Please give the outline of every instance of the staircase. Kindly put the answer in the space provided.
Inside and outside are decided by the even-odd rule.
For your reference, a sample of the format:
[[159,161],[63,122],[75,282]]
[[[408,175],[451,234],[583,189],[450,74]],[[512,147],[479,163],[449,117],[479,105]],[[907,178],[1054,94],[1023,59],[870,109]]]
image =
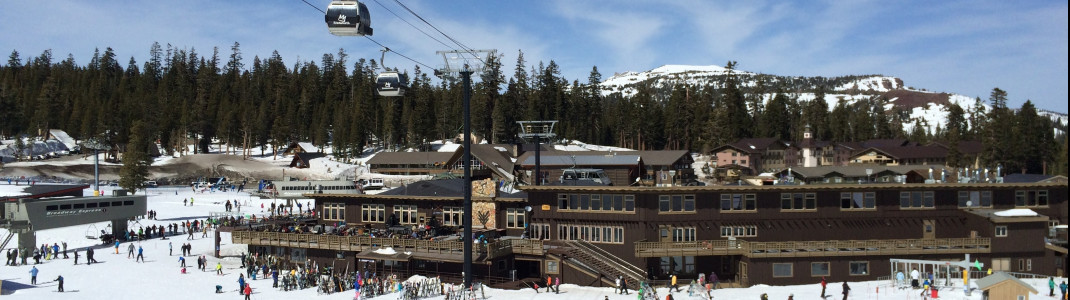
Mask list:
[[612,283],[618,275],[628,280],[630,286],[637,286],[638,282],[645,281],[648,274],[641,269],[595,246],[584,240],[568,241],[567,244],[571,247],[566,253],[568,257],[574,259],[605,277]]
[[9,232],[9,233],[5,239],[4,239],[2,244],[0,244],[0,249],[5,249],[7,244],[9,243],[14,236],[16,234],[13,232]]

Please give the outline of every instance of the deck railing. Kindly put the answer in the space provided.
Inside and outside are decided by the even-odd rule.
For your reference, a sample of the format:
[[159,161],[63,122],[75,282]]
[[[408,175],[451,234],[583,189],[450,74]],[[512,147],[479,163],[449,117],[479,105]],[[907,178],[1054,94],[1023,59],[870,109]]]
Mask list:
[[[345,251],[360,251],[391,247],[398,251],[405,251],[419,253],[460,254],[463,250],[463,241],[440,241],[409,239],[377,238],[357,236],[347,236],[312,234],[244,231],[233,231],[232,236],[232,243],[265,246],[274,246]],[[493,258],[509,254],[521,254],[540,255],[544,253],[542,240],[503,240],[488,244],[473,247],[474,256],[479,257],[485,254],[491,254],[486,258]]]
[[899,239],[877,240],[815,241],[765,242],[751,242],[740,240],[713,240],[689,242],[639,242],[635,244],[636,257],[689,256],[740,255],[757,258],[780,257],[816,257],[839,256],[876,255],[946,254],[991,253],[991,240],[987,238],[946,238],[944,239]]

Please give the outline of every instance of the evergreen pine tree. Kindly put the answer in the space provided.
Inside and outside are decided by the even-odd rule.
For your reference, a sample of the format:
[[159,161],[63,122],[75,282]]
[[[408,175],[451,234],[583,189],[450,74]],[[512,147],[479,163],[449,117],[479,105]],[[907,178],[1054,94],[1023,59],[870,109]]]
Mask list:
[[122,165],[120,169],[120,175],[119,186],[133,193],[137,191],[145,189],[145,183],[149,175],[148,168],[152,162],[149,152],[149,148],[153,145],[149,135],[151,131],[143,121],[135,121],[131,129],[131,135],[122,159]]

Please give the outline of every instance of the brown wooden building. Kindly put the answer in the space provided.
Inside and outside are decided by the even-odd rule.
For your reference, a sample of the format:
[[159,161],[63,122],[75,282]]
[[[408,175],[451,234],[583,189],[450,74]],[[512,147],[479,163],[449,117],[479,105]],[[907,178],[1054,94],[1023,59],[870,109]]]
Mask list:
[[[861,281],[891,275],[888,259],[961,260],[965,253],[996,270],[1051,275],[1065,274],[1067,245],[1048,242],[1049,227],[1067,223],[1067,183],[980,184],[833,184],[811,185],[634,187],[622,186],[529,186],[521,189],[527,194],[474,196],[474,228],[483,234],[501,236],[476,248],[476,276],[505,277],[515,270],[518,278],[560,276],[563,282],[585,285],[609,285],[617,275],[636,280],[666,279],[671,273],[683,278],[715,272],[722,282],[746,286],[757,284],[783,285],[817,283],[824,276],[836,281]],[[445,190],[461,184],[442,180],[421,182],[380,195],[306,195],[315,199],[322,223],[383,226],[388,215],[398,215],[406,226],[421,224],[433,216],[449,225],[458,220],[462,196]],[[369,259],[374,246],[395,245],[413,253],[402,266],[418,272],[459,272],[459,245],[450,240],[420,241],[289,234],[235,232],[235,243],[308,250],[308,256],[325,261]]]

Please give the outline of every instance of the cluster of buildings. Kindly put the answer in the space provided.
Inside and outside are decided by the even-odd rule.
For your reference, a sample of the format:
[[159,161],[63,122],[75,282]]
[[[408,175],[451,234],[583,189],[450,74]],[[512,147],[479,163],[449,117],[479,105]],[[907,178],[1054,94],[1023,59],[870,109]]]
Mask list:
[[[233,243],[249,244],[250,251],[275,254],[294,261],[315,260],[322,265],[347,266],[351,270],[372,270],[382,273],[438,275],[448,280],[461,276],[464,243],[475,243],[473,272],[478,281],[490,283],[554,276],[565,282],[586,285],[611,285],[619,275],[634,282],[716,273],[723,283],[734,286],[811,284],[822,279],[856,281],[888,278],[896,267],[888,262],[900,258],[934,261],[962,261],[965,255],[994,270],[1064,277],[1067,267],[1067,182],[1064,176],[1007,176],[991,170],[985,172],[943,169],[940,144],[918,145],[903,141],[873,141],[855,144],[803,142],[799,148],[771,139],[750,139],[714,149],[718,169],[729,165],[755,172],[770,172],[776,184],[695,185],[692,155],[684,151],[565,151],[543,148],[540,152],[543,185],[534,184],[534,152],[522,145],[472,145],[473,183],[450,176],[408,184],[377,194],[307,193],[319,211],[316,225],[333,229],[315,233],[234,231]],[[463,163],[460,151],[381,153],[367,162],[372,172],[386,174],[454,174]],[[567,169],[602,168],[614,185],[566,185],[556,181]],[[457,233],[464,218],[472,218],[475,241],[462,241]],[[465,184],[472,184],[473,214],[463,215]],[[498,188],[503,181],[524,183],[517,192],[507,193]],[[980,150],[960,151],[970,157]],[[951,277],[949,270],[931,270]],[[963,142],[960,149],[977,146]]]

